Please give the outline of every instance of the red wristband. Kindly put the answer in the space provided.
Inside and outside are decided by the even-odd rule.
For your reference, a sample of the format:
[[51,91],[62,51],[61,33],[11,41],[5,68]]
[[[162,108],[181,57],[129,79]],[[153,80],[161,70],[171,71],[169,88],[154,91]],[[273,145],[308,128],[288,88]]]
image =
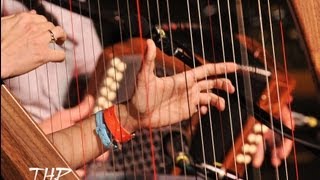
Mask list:
[[113,105],[112,107],[108,108],[109,109],[104,110],[104,119],[105,123],[113,137],[115,141],[119,143],[123,143],[127,142],[132,139],[132,135],[125,129],[122,127],[118,119],[115,114],[115,110]]

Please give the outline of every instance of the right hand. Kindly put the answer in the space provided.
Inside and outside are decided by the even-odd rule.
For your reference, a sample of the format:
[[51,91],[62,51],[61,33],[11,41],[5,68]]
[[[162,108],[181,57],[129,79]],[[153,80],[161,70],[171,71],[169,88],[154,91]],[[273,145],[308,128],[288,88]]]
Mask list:
[[147,40],[147,47],[144,56],[144,60],[137,78],[137,84],[134,95],[126,105],[120,107],[118,114],[123,117],[121,122],[125,129],[131,132],[133,132],[141,127],[146,128],[157,128],[176,123],[189,118],[192,115],[199,111],[202,114],[206,114],[208,110],[208,104],[215,106],[219,110],[221,111],[225,109],[225,103],[224,99],[208,90],[214,88],[223,90],[229,93],[233,93],[235,89],[230,80],[225,78],[207,79],[205,78],[208,77],[237,71],[238,67],[235,63],[211,63],[172,76],[160,78],[154,74],[154,70],[155,64],[154,60],[156,56],[156,46],[152,40]]
[[25,12],[4,17],[1,18],[1,78],[3,79],[23,74],[32,70],[43,64],[50,62],[59,62],[64,60],[65,56],[65,52],[62,50],[55,50],[50,48],[49,44],[53,42],[49,30],[53,33],[55,40],[54,42],[60,45],[66,40],[66,34],[60,26],[54,26],[53,23],[47,21],[45,17],[37,14],[34,10],[29,12]]

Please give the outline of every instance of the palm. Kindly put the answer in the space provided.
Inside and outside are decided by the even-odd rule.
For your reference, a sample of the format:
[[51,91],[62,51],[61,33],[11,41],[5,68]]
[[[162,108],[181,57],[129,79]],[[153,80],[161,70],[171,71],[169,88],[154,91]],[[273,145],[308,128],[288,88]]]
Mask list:
[[212,76],[218,74],[222,74],[226,72],[232,72],[236,70],[236,65],[232,63],[220,64],[208,64],[183,73],[168,77],[160,78],[156,77],[153,72],[154,68],[155,48],[153,41],[147,41],[148,48],[145,57],[143,66],[137,78],[137,88],[130,102],[132,107],[134,107],[137,113],[136,119],[140,119],[140,122],[143,127],[160,127],[175,123],[188,118],[197,111],[198,107],[206,109],[207,104],[215,105],[220,110],[224,110],[224,99],[206,90],[214,88],[222,89],[228,92],[233,92],[234,88],[229,80],[225,79],[216,79],[202,80],[207,76]]

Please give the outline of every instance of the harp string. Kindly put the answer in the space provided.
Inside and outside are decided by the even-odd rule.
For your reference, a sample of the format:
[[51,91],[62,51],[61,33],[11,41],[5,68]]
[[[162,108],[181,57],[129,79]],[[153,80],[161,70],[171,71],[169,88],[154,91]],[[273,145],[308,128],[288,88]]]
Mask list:
[[[247,98],[246,99],[247,103],[247,109],[246,109],[248,117],[250,116],[250,113],[253,113],[252,106],[250,102],[253,102],[252,97],[252,95],[249,87],[251,87],[250,78],[250,74],[248,73],[244,73],[244,84],[245,82],[244,88],[244,92],[245,96],[250,98],[249,99],[249,104]],[[240,105],[239,88],[238,77],[236,71],[235,74],[235,83],[238,106],[240,126],[240,133],[242,144],[244,144],[243,126],[242,123],[243,123],[241,109]],[[243,33],[245,36],[245,27],[244,27],[242,18],[243,18],[242,8],[242,4],[241,0],[240,1],[236,1],[237,18],[238,28],[239,33]],[[228,0],[228,11],[229,21],[231,41],[232,53],[233,62],[236,63],[235,58],[234,42],[233,31],[231,16],[230,4]],[[242,48],[240,52],[241,56],[241,64],[244,65],[248,64],[248,60],[245,52],[244,54]],[[247,164],[244,164],[245,169],[245,173],[246,179],[248,179]],[[243,152],[243,155],[245,155],[245,152]],[[233,129],[231,126],[231,130]],[[237,163],[236,160],[235,163]]]
[[[264,66],[265,70],[267,70],[267,64],[266,55],[265,44],[264,31],[262,18],[261,7],[260,0],[257,1],[258,3],[259,21],[261,37],[262,45],[263,56]],[[276,150],[276,146],[275,137],[273,121],[272,111],[271,102],[271,98],[269,86],[269,80],[266,76],[266,83],[267,89],[266,87],[267,93],[268,105],[270,117],[271,125],[272,134],[274,150]],[[277,166],[276,169],[276,178],[279,179],[279,170]],[[277,156],[277,154],[273,154],[276,156]]]
[[[170,28],[171,27],[170,23],[171,21],[170,12],[171,14],[169,0],[166,0],[166,5],[167,19],[169,23],[169,34],[170,40],[171,54],[174,54],[173,49],[172,32]],[[170,124],[168,129],[170,136],[170,148],[172,153],[173,151],[173,155],[170,157],[172,162],[175,162],[174,145],[173,135],[172,130],[172,124],[171,126]],[[157,10],[158,26],[162,28],[162,24],[160,12],[159,0],[157,0]],[[165,165],[166,163],[164,150],[165,146],[163,140],[161,141],[161,145],[162,151],[161,149],[162,155],[162,160]],[[167,75],[165,58],[164,60],[164,54],[162,54],[161,58],[163,66],[164,76],[165,78]],[[172,59],[173,67],[173,72],[174,76],[176,74],[176,70],[174,61],[174,57],[172,55],[171,61]],[[161,139],[163,139],[164,139],[163,135],[163,131],[161,127],[160,131],[160,135]],[[183,149],[183,144],[182,135],[180,132],[180,142]],[[185,164],[183,168],[184,175],[186,175],[186,169]],[[175,165],[173,165],[173,172],[176,172],[177,170]],[[181,122],[180,124],[179,122],[179,131],[182,132]],[[164,174],[165,174],[170,171],[165,168],[164,169]],[[163,50],[163,41],[161,41],[161,47]],[[150,29],[150,34],[152,34],[152,29]],[[148,12],[149,17],[150,16],[150,12]],[[152,22],[150,18],[149,20],[150,23],[151,22]],[[179,92],[175,92],[176,94]],[[151,27],[151,23],[150,24]]]
[[[90,27],[91,43],[91,47],[94,47],[93,31],[96,31],[92,28],[94,27],[93,22],[91,6],[91,0],[88,0],[88,11],[90,22]],[[98,57],[96,57],[95,48],[91,48],[92,50],[93,58],[93,62],[96,66],[97,62],[98,61],[96,61]],[[98,94],[98,85],[97,78],[95,78],[93,85],[95,90],[95,93]],[[107,155],[107,153],[103,153],[100,157],[102,157],[102,159],[106,159],[109,154],[110,156],[110,152],[109,151]],[[96,167],[93,168],[93,173],[92,173],[95,178],[96,178]],[[94,139],[94,137],[92,137],[91,145],[91,149],[93,149],[94,145],[93,143]],[[94,69],[93,71],[93,75],[92,73],[90,74],[94,76],[95,77],[97,77],[97,73]],[[93,162],[93,164],[95,164],[97,163],[96,159],[94,159]],[[87,87],[86,89],[88,93],[90,87]],[[100,147],[102,153],[103,148],[104,147]],[[93,129],[93,128],[90,124],[90,128]],[[103,42],[104,41],[100,41],[102,45]],[[79,0],[79,5],[81,4]],[[89,101],[88,99],[88,103],[90,103]],[[101,14],[100,11],[99,14]],[[89,83],[86,84],[89,85]],[[103,49],[103,46],[102,47]]]
[[[172,131],[172,125],[169,125],[169,129],[170,137],[171,152],[174,152],[174,148],[173,143],[174,143]],[[159,0],[157,0],[157,9],[158,23],[159,27],[162,27],[162,24],[160,16],[160,11]],[[170,13],[170,5],[168,0],[166,0],[167,13],[168,19],[167,19],[169,23],[171,22]],[[165,77],[167,76],[166,67],[165,65],[164,54],[162,54],[163,69],[164,73],[163,73]],[[173,54],[172,30],[169,30],[170,43],[172,54]],[[162,156],[164,164],[166,164],[164,149],[165,147],[163,142],[161,142],[162,146]],[[174,64],[174,60],[172,56],[173,68],[173,74],[176,74],[176,70]],[[160,130],[160,136],[162,140],[163,138],[163,132],[161,128]],[[171,161],[174,162],[175,162],[174,155],[171,157]],[[181,125],[181,123],[179,123],[179,128],[180,132],[182,132]],[[175,173],[176,169],[176,166],[173,166],[173,170]],[[165,167],[164,172],[166,175],[167,170]],[[161,42],[161,48],[163,48],[163,42]],[[181,144],[183,143],[182,139],[180,139]],[[185,174],[185,166],[184,168],[184,176]],[[153,32],[149,33],[152,34],[152,33]],[[149,12],[148,14],[150,14]],[[151,22],[150,20],[149,22]],[[177,93],[176,91],[175,93]],[[183,148],[183,145],[182,146]]]
[[[74,60],[73,58],[75,68],[74,72],[74,76],[76,84],[76,91],[78,105],[81,101],[80,95],[79,76],[77,60],[76,53],[75,45],[74,43],[72,48]],[[86,170],[86,160],[85,162],[86,156],[85,157],[86,146],[84,140],[83,121],[80,121],[81,126],[80,127],[81,135],[82,139],[81,144],[82,150],[83,164],[83,168],[85,172]],[[72,3],[73,3],[72,0],[69,0],[69,4],[70,4],[69,8],[71,21],[71,33],[72,39],[75,39],[74,28],[73,14]],[[82,119],[81,114],[81,107],[79,106],[78,111],[80,118],[81,119]],[[80,23],[82,29],[82,20]],[[81,6],[80,8],[80,14],[81,12]],[[80,15],[80,21],[81,19],[81,13]],[[74,141],[73,143],[75,143]],[[85,66],[86,68],[86,65]]]
[[[145,51],[144,53],[145,48],[143,44],[143,28],[141,22],[141,16],[140,7],[141,5],[139,0],[136,0],[135,3],[137,10],[137,17],[139,34],[140,48],[140,52],[137,53],[140,53],[142,56],[142,64],[145,63],[144,55]],[[153,174],[153,179],[156,179],[157,175],[155,161],[154,155],[153,136],[151,128],[149,128],[148,131],[149,135],[149,139],[151,151],[152,164]],[[146,91],[146,111],[149,112],[149,98],[148,94],[149,90],[148,87],[149,79],[146,75],[146,69],[143,69],[144,73],[144,79],[147,81],[145,85]],[[149,114],[148,116],[149,122],[151,121]],[[146,177],[146,175],[144,172],[144,176]],[[140,125],[140,129],[142,129],[141,127]],[[129,7],[130,6],[126,7],[129,8]],[[138,69],[137,72],[139,71]],[[129,18],[130,20],[130,17]],[[140,104],[140,101],[139,102]]]
[[[212,21],[213,17],[211,18],[209,15],[208,19],[209,17],[210,33],[211,45],[213,57],[213,63],[217,63],[215,50],[214,33],[213,29],[214,25]],[[224,131],[222,125],[223,122],[222,118],[222,114],[220,110],[219,113],[219,120],[221,132],[220,134],[222,138],[221,137],[222,146],[222,150],[223,154],[226,154],[224,136]],[[210,131],[212,136],[211,141],[212,139],[213,158],[214,162],[214,167],[217,167],[217,162],[214,139],[214,135],[212,121],[210,121]],[[220,95],[219,91],[214,92],[219,96]],[[210,107],[209,112],[210,118],[211,116],[211,109]],[[217,172],[216,174],[215,172],[216,176],[216,180],[218,175]],[[208,1],[208,5],[210,5],[210,4],[209,0]],[[224,53],[224,48],[222,48],[222,49]],[[215,75],[215,78],[217,78],[217,75]]]
[[[221,42],[222,52],[222,56],[223,62],[226,62],[225,47],[223,31],[222,20],[222,15],[221,11],[220,0],[217,0],[218,13],[219,23],[220,34]],[[234,137],[232,125],[232,118],[230,102],[230,97],[228,93],[227,94],[227,101],[228,107],[229,123],[231,127],[230,129],[232,144],[233,153],[233,157],[234,159],[236,158],[235,151],[234,152],[235,146]],[[237,168],[235,168],[235,174],[237,175],[238,173]],[[234,161],[234,166],[237,167],[237,163],[238,162]],[[224,73],[224,77],[227,78],[227,73]]]
[[[249,104],[247,101],[247,109],[246,109],[248,117],[249,117],[250,113],[253,113],[252,103],[251,105],[250,102],[253,102],[251,90],[250,92],[251,83],[250,80],[250,74],[245,72],[244,77],[244,84],[245,82],[244,88],[244,92],[246,97],[249,97]],[[243,124],[241,109],[240,105],[239,88],[238,76],[236,72],[235,73],[235,82],[237,101],[237,106],[239,113],[240,135],[242,143],[243,145],[244,143]],[[243,33],[245,36],[245,28],[243,23],[242,2],[241,0],[237,0],[236,3],[237,21],[238,25],[239,33]],[[230,3],[231,2],[227,1],[228,11],[229,24],[232,54],[232,59],[235,64],[236,62],[235,57],[236,57],[235,53],[234,44],[233,29],[231,15]],[[242,65],[248,65],[248,61],[247,54],[243,52],[243,49],[241,49],[241,61]],[[248,175],[247,164],[243,164],[245,165],[245,173],[246,179],[248,179]],[[233,148],[235,148],[235,141],[232,133],[231,132],[233,144]],[[232,131],[233,129],[232,120],[230,120],[231,130]],[[235,168],[237,165],[237,161],[235,161]],[[245,152],[243,152],[243,155],[245,155]]]
[[[280,96],[278,79],[277,66],[275,52],[274,43],[273,28],[272,24],[271,13],[270,3],[268,0],[267,4],[268,8],[268,15],[270,27],[271,43],[272,52],[273,60],[273,64],[275,73],[274,73],[276,85],[277,95],[277,99],[279,112],[279,116],[281,119],[282,115],[282,109],[280,103]],[[283,129],[283,125],[282,121],[280,121],[281,129],[281,137],[283,148],[284,146],[284,140]],[[287,158],[285,158],[284,161],[286,177],[287,180],[288,178],[288,173]],[[279,14],[281,19],[281,17],[280,10],[279,8]],[[289,105],[290,107],[290,102]],[[290,119],[292,120],[291,117]],[[288,84],[287,85],[288,87]],[[291,112],[291,109],[290,110]]]
[[[208,109],[208,113],[209,119],[208,119],[210,126],[210,130],[212,147],[211,147],[213,151],[213,166],[216,167],[218,163],[216,159],[215,140],[214,141],[215,133],[213,130],[213,121],[211,111],[211,107],[208,98],[208,103],[207,107]],[[201,45],[201,54],[204,60],[203,64],[206,64],[206,57],[204,40],[203,31],[202,20],[200,6],[199,1],[197,1],[198,18],[199,24],[200,37]],[[201,116],[200,119],[200,123],[199,121],[200,130],[200,134],[202,143],[202,147],[203,161],[206,162],[205,153],[205,147],[203,138],[204,134],[202,133],[204,133],[201,121]],[[209,16],[210,26],[210,34],[212,46],[213,54],[215,57],[214,50],[214,45],[213,32],[212,28],[213,28],[211,21],[211,18]],[[220,115],[219,120],[220,118],[220,123],[222,123],[222,119],[220,111],[219,113]],[[207,87],[206,92],[208,93],[212,91]],[[216,171],[215,174],[216,179],[218,179],[218,174]],[[205,76],[205,80],[209,79],[207,78],[209,77]],[[215,76],[216,80],[218,78],[216,74]],[[191,30],[191,23],[190,25],[189,24]],[[208,0],[208,4],[209,6],[209,2]],[[219,103],[219,99],[217,102]],[[224,141],[222,138],[222,142]],[[222,15],[220,14],[219,14],[220,16]],[[225,78],[227,78],[226,75]],[[230,111],[229,111],[230,113],[232,112]]]
[[[210,106],[208,102],[208,111],[209,117],[210,133],[212,138],[211,139],[212,146],[211,147],[213,151],[212,155],[213,157],[213,166],[216,167],[217,167],[217,163],[216,153],[215,142],[214,137],[215,139],[215,133],[213,129],[212,114]],[[213,24],[212,19],[209,15],[208,17],[209,22],[210,38],[211,46],[213,57],[213,63],[216,63],[215,52],[214,38],[213,27],[214,27]],[[222,139],[222,144],[223,150],[224,152],[224,142],[223,133],[221,130]],[[220,124],[222,124],[222,118],[220,110],[219,112],[218,111],[219,115]],[[218,173],[215,173],[215,178],[218,179]],[[208,8],[210,5],[210,1],[208,0],[207,3]],[[219,97],[219,93],[217,90],[217,94]],[[217,78],[217,75],[215,75],[215,78]],[[215,71],[217,71],[216,68]],[[204,63],[206,62],[205,60]],[[220,129],[222,130],[223,128]],[[205,57],[204,59],[206,59]],[[208,91],[207,92],[208,94]],[[192,134],[191,135],[192,137]]]
[[[190,41],[192,57],[193,65],[192,69],[196,67],[195,58],[195,54],[193,34],[193,30],[191,25],[192,23],[190,5],[190,1],[188,0],[186,0],[187,4],[188,21],[189,25],[190,29],[189,27]],[[201,123],[202,119],[200,111],[201,110],[200,103],[199,95],[197,95],[197,98],[198,102],[197,107],[198,111],[197,114],[199,121],[201,140],[202,153],[203,161],[206,162],[205,152],[204,151],[204,147],[202,129],[202,125]],[[207,177],[207,169],[204,169],[204,176]],[[195,82],[197,82],[196,75],[195,76]],[[208,75],[205,75],[205,79],[207,76]],[[199,92],[199,88],[197,91]],[[187,106],[190,107],[190,105]],[[187,83],[187,78],[186,81]]]
[[[280,21],[279,21],[281,40],[282,52],[284,64],[285,78],[287,89],[289,86],[289,80],[288,75],[287,60],[286,55],[285,42],[284,35],[282,18],[280,8],[279,6],[279,10]],[[295,141],[294,130],[294,124],[291,111],[291,102],[289,102],[288,105],[290,113],[290,122],[292,129],[291,127],[291,132],[293,144],[293,153],[294,159],[295,171],[296,179],[299,179],[298,166],[297,158]],[[283,132],[282,127],[283,129],[283,124],[281,124],[281,129]],[[283,137],[282,139],[283,140],[282,142],[284,143]],[[282,134],[283,136],[283,133]]]

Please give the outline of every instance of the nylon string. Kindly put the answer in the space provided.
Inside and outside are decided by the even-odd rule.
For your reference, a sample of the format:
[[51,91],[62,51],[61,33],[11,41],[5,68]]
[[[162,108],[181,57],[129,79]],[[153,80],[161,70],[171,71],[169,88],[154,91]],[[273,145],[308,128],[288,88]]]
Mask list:
[[[203,32],[202,20],[200,7],[199,0],[197,2],[198,17],[199,23],[200,36],[201,44],[202,56],[204,60],[204,66],[206,63],[205,47],[204,43]],[[212,145],[213,153],[214,164],[213,164],[216,168],[216,154],[214,146],[215,145],[214,140],[214,135],[212,123],[212,118],[211,109],[210,100],[208,97],[208,106],[207,104],[208,111],[210,128]],[[201,137],[203,154],[205,154],[205,148],[203,140],[203,135],[202,124],[203,123],[199,122]],[[207,87],[206,91],[208,94],[212,91],[211,90],[210,91],[207,83]],[[208,76],[206,71],[205,78],[206,82],[208,80]],[[216,171],[215,174],[216,179],[218,179],[218,175]],[[218,98],[217,103],[219,103],[219,99]],[[212,28],[210,25],[210,29],[212,30]],[[206,162],[205,159],[204,157],[204,162]],[[228,91],[228,86],[227,89]],[[201,122],[201,117],[200,120]],[[216,71],[216,68],[215,69]]]
[[[282,49],[284,64],[285,75],[287,88],[288,90],[289,84],[287,66],[287,61],[286,57],[285,44],[284,36],[283,25],[282,21],[281,12],[279,8],[280,23],[279,21],[280,28],[281,40]],[[291,114],[290,112],[291,129],[291,133],[293,144],[294,163],[295,167],[295,171],[296,179],[299,179],[298,166],[296,151],[295,139],[294,132],[293,127],[294,129],[293,123],[292,112]],[[288,103],[289,111],[291,112],[291,102]],[[282,129],[282,124],[281,127]]]
[[[212,115],[211,108],[208,103],[209,124],[210,126],[211,141],[212,145],[211,147],[213,151],[212,156],[213,154],[213,165],[216,169],[217,167],[217,162],[216,153],[215,142],[214,137],[215,139],[215,133],[213,129]],[[211,45],[213,57],[213,63],[216,63],[215,52],[214,40],[213,27],[212,19],[209,15],[208,17],[209,21],[209,25]],[[222,123],[222,118],[220,110],[219,113],[219,118],[221,125]],[[218,179],[218,174],[219,173],[215,172],[215,178]],[[224,150],[224,141],[222,137],[222,144]],[[210,4],[209,0],[207,2],[207,6],[211,5]],[[206,63],[206,58],[204,58],[204,63]],[[221,134],[223,134],[222,131],[223,128],[221,128]],[[215,66],[215,70],[217,73],[217,69]],[[207,92],[208,94],[209,90],[207,87]],[[218,96],[219,96],[219,95],[218,91],[216,91]],[[215,75],[215,78],[217,78],[217,75]],[[221,97],[217,97],[219,98]],[[219,99],[218,100],[219,103]],[[204,55],[204,52],[203,53]]]
[[[260,29],[262,45],[263,54],[264,66],[265,66],[264,69],[267,70],[266,52],[265,47],[264,31],[263,24],[261,9],[261,7],[260,0],[258,0],[258,9],[259,15]],[[275,134],[274,130],[273,117],[272,112],[270,92],[269,80],[266,76],[267,94],[267,96],[269,107],[268,106],[269,110],[271,126],[273,141],[274,150],[276,150]],[[279,171],[278,167],[275,168],[276,172],[276,178],[279,179],[280,179],[279,175]],[[277,156],[277,154],[274,155]]]
[[[247,117],[254,116],[255,111],[254,113],[253,104],[254,102],[252,98],[253,97],[251,88],[252,86],[250,75],[251,74],[247,72],[243,72],[244,78],[244,91],[245,97],[247,97],[249,97],[249,102],[246,98],[246,107]],[[237,16],[238,28],[239,34],[242,35],[246,36],[246,33],[244,20],[243,9],[242,0],[237,0],[236,5]],[[247,43],[245,42],[244,46],[240,46],[241,64],[245,66],[249,66],[249,62],[247,50],[244,48],[247,47]],[[241,134],[242,142],[244,145],[244,140],[242,124],[242,119],[240,124],[241,128]],[[245,164],[245,169],[246,177],[248,180],[248,173],[247,164]],[[261,177],[260,167],[259,169],[258,167],[259,175]],[[254,119],[254,123],[256,123],[256,119]],[[237,95],[239,99],[239,94],[237,94]],[[239,100],[238,98],[238,102],[240,102]],[[241,112],[240,110],[239,108],[239,112]],[[242,117],[240,114],[240,118]],[[249,7],[251,10],[250,6]]]
[[[223,62],[226,63],[225,52],[224,38],[223,31],[221,16],[220,0],[217,0],[219,23],[220,32],[221,44],[222,48]],[[227,101],[229,114],[229,123],[231,127],[231,136],[232,142],[233,154],[233,158],[236,159],[235,150],[234,152],[235,147],[234,136],[232,129],[232,119],[230,97],[228,93],[227,94]],[[237,168],[235,168],[235,174],[238,175],[238,171]],[[237,166],[237,162],[235,161],[234,161],[234,167],[238,167]],[[224,77],[226,78],[228,77],[226,72],[225,70]]]
[[[284,147],[284,141],[283,128],[282,115],[281,101],[280,96],[279,85],[277,69],[277,66],[275,52],[274,43],[273,28],[272,24],[271,13],[270,3],[269,1],[267,2],[268,8],[268,14],[270,27],[271,41],[272,52],[273,58],[273,62],[275,73],[274,73],[276,81],[277,99],[279,111],[280,122],[281,128],[281,138],[282,144]],[[288,159],[284,158],[284,162],[285,168],[286,179],[288,180],[288,171],[287,160]],[[279,13],[280,17],[281,19],[281,15]],[[284,149],[283,150],[284,152]]]

